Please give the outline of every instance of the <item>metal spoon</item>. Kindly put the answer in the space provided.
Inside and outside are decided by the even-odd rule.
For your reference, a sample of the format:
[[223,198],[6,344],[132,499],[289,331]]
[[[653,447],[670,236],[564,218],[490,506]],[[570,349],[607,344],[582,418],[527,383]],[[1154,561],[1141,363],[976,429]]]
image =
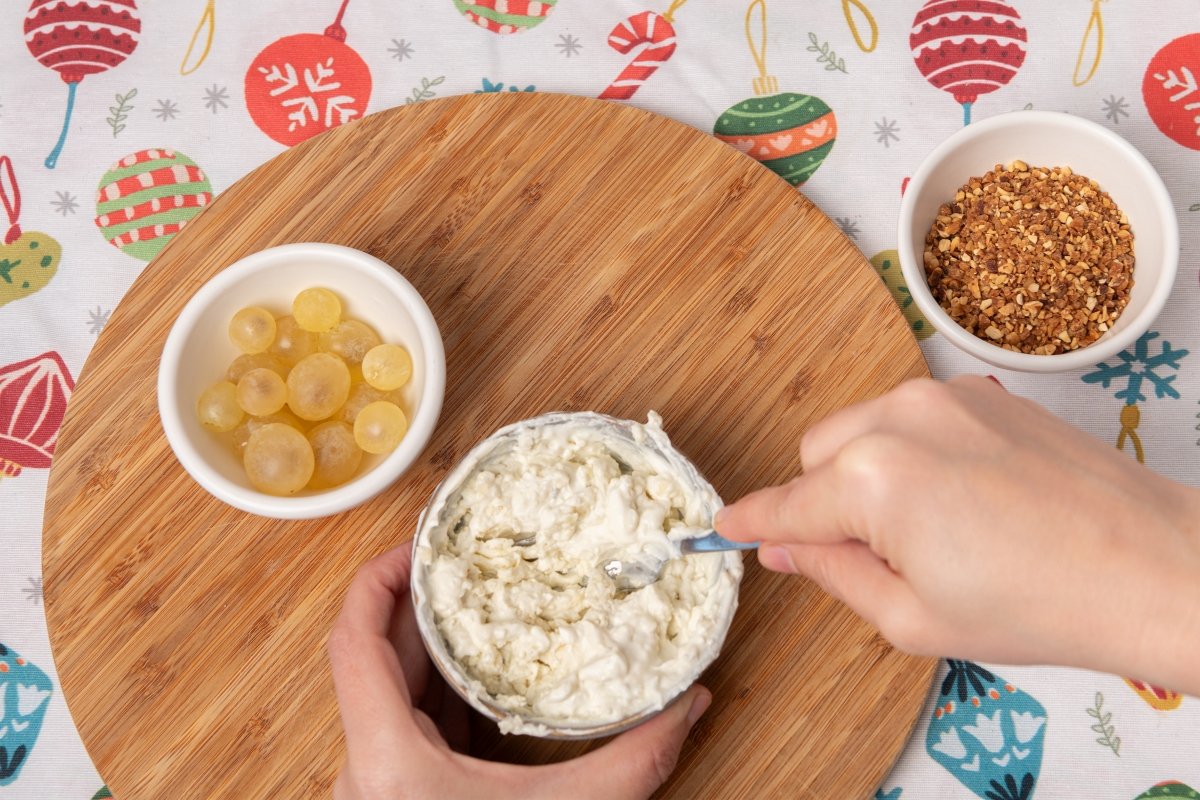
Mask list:
[[[614,559],[604,562],[601,566],[603,570],[614,582],[619,590],[629,592],[643,588],[659,580],[667,561],[647,554],[641,559],[620,560]],[[702,536],[683,539],[679,541],[681,553],[685,554],[754,549],[758,547],[758,543],[735,542],[724,538],[714,531]]]

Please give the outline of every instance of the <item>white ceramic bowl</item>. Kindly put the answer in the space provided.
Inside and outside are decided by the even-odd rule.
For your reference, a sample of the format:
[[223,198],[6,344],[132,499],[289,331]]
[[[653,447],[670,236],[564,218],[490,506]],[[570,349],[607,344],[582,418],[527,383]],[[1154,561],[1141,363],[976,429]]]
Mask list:
[[589,739],[614,735],[650,719],[690,687],[718,656],[733,619],[738,603],[737,591],[743,572],[741,551],[727,551],[721,554],[724,562],[720,570],[732,581],[733,589],[727,603],[721,607],[721,618],[712,630],[708,648],[676,686],[663,706],[640,709],[620,718],[603,721],[568,722],[517,715],[497,704],[478,680],[472,678],[466,669],[454,659],[438,627],[429,597],[429,565],[421,551],[431,552],[445,506],[466,480],[486,459],[510,450],[519,435],[528,430],[564,425],[578,425],[602,431],[626,447],[640,449],[675,475],[703,507],[708,517],[714,515],[721,505],[721,500],[712,486],[689,459],[665,440],[635,436],[633,422],[590,412],[554,412],[512,424],[497,431],[469,451],[436,489],[418,521],[413,543],[413,568],[411,591],[420,633],[435,666],[454,690],[482,715],[500,724],[511,717],[530,727],[525,733],[551,739]]
[[[365,253],[344,246],[316,243],[294,243],[256,252],[230,265],[201,287],[187,303],[169,333],[158,368],[158,410],[169,443],[185,470],[213,496],[244,511],[277,519],[304,519],[332,515],[367,501],[391,484],[413,464],[431,437],[442,406],[446,376],[443,343],[434,318],[418,291],[390,265]],[[359,474],[346,484],[327,490],[302,492],[290,497],[269,496],[251,487],[239,460],[226,444],[199,424],[194,407],[203,388],[223,378],[228,365],[239,353],[227,337],[228,322],[239,308],[259,304],[280,315],[289,313],[293,297],[310,286],[330,288],[342,299],[344,316],[363,320],[374,328],[385,342],[405,345],[413,359],[413,377],[403,391],[410,427],[400,445],[390,455],[365,455]]]
[[[930,153],[910,180],[901,204],[898,227],[898,249],[902,272],[915,303],[934,326],[956,346],[979,359],[1002,368],[1030,372],[1063,372],[1093,365],[1129,347],[1148,329],[1171,293],[1178,265],[1179,235],[1176,212],[1162,180],[1147,159],[1125,139],[1101,125],[1064,113],[1020,110],[974,123],[950,136]],[[928,286],[923,265],[924,241],[941,204],[951,200],[960,186],[972,177],[981,176],[997,165],[1020,159],[1032,166],[1065,166],[1098,182],[1128,217],[1134,236],[1134,287],[1128,304],[1115,325],[1093,344],[1071,352],[1052,355],[1035,355],[1009,351],[974,336],[955,323],[934,298]]]

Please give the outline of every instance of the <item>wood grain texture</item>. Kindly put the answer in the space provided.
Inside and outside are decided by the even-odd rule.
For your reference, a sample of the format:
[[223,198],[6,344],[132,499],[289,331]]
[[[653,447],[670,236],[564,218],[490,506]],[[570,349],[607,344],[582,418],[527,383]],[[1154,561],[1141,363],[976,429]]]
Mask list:
[[[906,324],[864,258],[811,203],[757,163],[692,128],[627,107],[563,95],[464,96],[395,109],[334,130],[281,154],[225,191],[146,268],[117,309],[87,361],[61,433],[48,495],[44,541],[46,608],[62,689],[91,756],[118,798],[290,798],[327,796],[344,750],[323,645],[346,585],[360,562],[411,537],[417,515],[438,481],[467,449],[501,425],[552,410],[593,410],[638,420],[657,408],[670,434],[727,499],[796,474],[801,432],[836,409],[928,372]],[[227,265],[261,248],[294,241],[328,241],[360,248],[392,264],[420,289],[444,331],[449,381],[442,421],[416,468],[373,502],[335,518],[292,523],[252,517],[213,500],[183,472],[168,448],[156,413],[155,370],[169,326],[193,291]],[[936,665],[892,651],[866,624],[804,580],[767,574],[750,558],[737,617],[721,658],[704,679],[717,695],[661,796],[677,798],[866,798],[892,765],[917,717]],[[496,758],[540,763],[579,753],[588,745],[488,735],[477,748]]]

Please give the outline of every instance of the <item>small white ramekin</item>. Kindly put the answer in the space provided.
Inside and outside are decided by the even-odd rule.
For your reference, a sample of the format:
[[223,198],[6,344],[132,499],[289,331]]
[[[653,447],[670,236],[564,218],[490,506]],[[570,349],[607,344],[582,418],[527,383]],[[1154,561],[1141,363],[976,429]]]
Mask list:
[[[971,124],[946,139],[929,154],[909,182],[901,204],[898,225],[898,251],[904,278],[917,306],[930,322],[958,348],[992,365],[1011,370],[1046,373],[1067,371],[1091,366],[1131,346],[1146,331],[1163,308],[1171,292],[1178,268],[1179,236],[1177,217],[1169,194],[1156,170],[1133,145],[1104,126],[1062,112],[1016,111]],[[1134,286],[1128,304],[1115,325],[1091,345],[1064,354],[1036,355],[1005,350],[964,330],[941,308],[928,287],[923,263],[924,241],[941,205],[952,200],[957,190],[971,178],[981,176],[998,164],[1007,165],[1018,159],[1032,166],[1069,166],[1074,172],[1095,180],[1128,217],[1134,236]]]
[[721,554],[724,561],[721,571],[732,582],[733,590],[728,603],[721,608],[721,618],[713,629],[709,648],[680,682],[662,706],[642,709],[622,718],[604,721],[567,722],[519,716],[496,704],[478,680],[472,678],[453,657],[438,628],[427,589],[428,565],[421,552],[432,547],[430,540],[447,503],[481,462],[512,447],[519,435],[528,430],[563,425],[579,425],[605,431],[666,464],[684,483],[708,516],[715,515],[721,504],[720,496],[689,459],[665,440],[634,436],[635,423],[592,412],[554,412],[512,424],[497,431],[468,452],[435,490],[419,519],[413,542],[413,567],[411,591],[420,633],[435,666],[450,686],[479,713],[496,723],[517,720],[526,728],[521,733],[559,740],[590,739],[614,735],[644,722],[657,714],[691,686],[718,656],[732,622],[738,603],[737,591],[743,572],[741,551],[727,551]]
[[[435,319],[420,294],[396,269],[375,257],[349,247],[318,243],[296,243],[258,251],[230,265],[201,287],[187,303],[169,333],[160,359],[157,385],[159,413],[167,440],[184,469],[209,493],[232,506],[257,515],[281,519],[308,519],[339,513],[369,500],[396,480],[414,463],[432,436],[442,406],[446,375],[443,343]],[[332,289],[343,302],[343,314],[370,324],[386,342],[404,345],[413,357],[413,377],[403,391],[409,429],[399,446],[388,455],[365,455],[360,473],[348,483],[328,490],[304,491],[289,497],[270,496],[251,487],[241,463],[225,442],[199,425],[194,408],[203,388],[223,378],[228,365],[239,353],[226,336],[229,320],[238,309],[255,304],[280,315],[289,313],[295,294],[312,286]]]

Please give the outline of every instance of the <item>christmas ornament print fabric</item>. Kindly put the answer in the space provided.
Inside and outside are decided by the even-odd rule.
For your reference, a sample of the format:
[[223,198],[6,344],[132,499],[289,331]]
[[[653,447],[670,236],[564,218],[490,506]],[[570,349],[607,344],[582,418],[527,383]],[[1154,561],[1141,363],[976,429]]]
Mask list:
[[[936,376],[992,372],[1013,392],[1035,399],[1128,457],[1182,482],[1200,486],[1200,76],[1200,11],[1195,0],[1075,0],[1063,3],[1005,0],[440,0],[409,5],[385,0],[9,0],[0,14],[0,179],[0,510],[0,799],[85,800],[110,796],[75,733],[46,638],[40,560],[42,509],[62,419],[89,352],[128,287],[181,230],[239,178],[285,149],[383,109],[478,91],[566,92],[637,106],[705,130],[763,165],[817,204],[861,250],[900,308]],[[1025,108],[1065,112],[1101,123],[1137,146],[1164,176],[1181,224],[1180,274],[1167,308],[1148,333],[1119,356],[1077,373],[1032,377],[989,369],[951,347],[915,307],[896,260],[896,216],[905,181],[935,144],[970,122]],[[1128,676],[960,661],[949,653],[904,755],[875,795],[886,800],[1010,800],[1196,798],[1200,780],[1200,700]],[[1012,575],[1012,592],[1023,592],[1026,576]],[[638,142],[623,143],[636,165]],[[371,153],[363,152],[360,169],[372,170]]]

